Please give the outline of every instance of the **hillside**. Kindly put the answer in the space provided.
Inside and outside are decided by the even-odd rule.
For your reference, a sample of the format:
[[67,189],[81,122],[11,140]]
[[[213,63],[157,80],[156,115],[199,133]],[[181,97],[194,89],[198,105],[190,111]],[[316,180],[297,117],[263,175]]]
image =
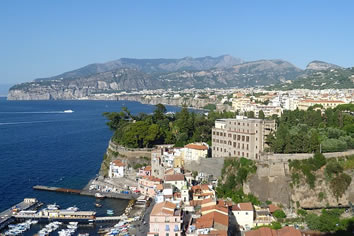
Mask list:
[[288,62],[281,60],[263,60],[251,62],[244,62],[240,59],[234,58],[230,56],[221,56],[219,57],[188,58],[176,59],[123,59],[101,64],[94,64],[72,71],[48,78],[36,79],[35,81],[16,85],[10,88],[8,99],[13,100],[82,99],[83,98],[92,99],[95,94],[108,93],[149,89],[174,89],[176,90],[188,88],[216,88],[245,87],[264,86],[272,84],[277,84],[283,81],[294,80],[303,71]]
[[331,68],[323,70],[306,70],[305,73],[300,76],[295,80],[269,87],[268,89],[273,90],[280,90],[303,89],[328,89],[332,88],[335,89],[339,89],[354,88],[354,67],[350,68]]

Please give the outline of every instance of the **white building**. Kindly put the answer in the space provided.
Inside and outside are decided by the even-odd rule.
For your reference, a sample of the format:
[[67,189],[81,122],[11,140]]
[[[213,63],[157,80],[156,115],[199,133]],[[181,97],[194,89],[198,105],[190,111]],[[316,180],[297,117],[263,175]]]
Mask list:
[[108,174],[110,178],[117,178],[124,177],[125,168],[125,164],[120,160],[115,160],[110,163],[109,172]]
[[170,175],[165,175],[164,183],[170,184],[174,186],[180,190],[181,190],[184,185],[186,185],[186,183],[185,178],[183,174],[174,174]]
[[191,143],[184,146],[183,151],[184,160],[189,161],[199,161],[201,157],[202,158],[206,158],[207,156],[209,147],[208,144],[204,143]]
[[237,223],[240,227],[241,232],[242,231],[251,229],[253,227],[254,217],[254,209],[252,203],[248,202],[249,203],[238,203],[238,204],[233,206],[232,209],[232,211],[236,219]]

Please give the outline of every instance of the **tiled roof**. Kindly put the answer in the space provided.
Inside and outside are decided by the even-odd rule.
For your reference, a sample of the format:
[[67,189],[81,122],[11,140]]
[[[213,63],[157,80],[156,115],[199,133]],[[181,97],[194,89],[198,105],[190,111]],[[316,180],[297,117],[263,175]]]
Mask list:
[[202,213],[207,211],[211,211],[213,212],[217,211],[222,212],[227,215],[228,214],[228,210],[227,208],[216,205],[214,205],[210,206],[202,207],[201,210]]
[[245,236],[302,236],[301,231],[298,230],[293,227],[286,226],[281,229],[277,230],[274,230],[267,227],[262,227],[256,230],[252,230],[247,232],[245,232]]
[[154,216],[161,215],[173,215],[176,207],[176,205],[171,202],[166,201],[164,202],[158,203],[154,206],[152,210],[151,215],[156,215]]
[[160,184],[162,180],[156,177],[152,176],[144,176],[141,178],[143,178],[150,181],[156,182],[160,182]]
[[146,166],[144,169],[144,171],[151,171],[151,166]]
[[269,204],[271,205],[268,205],[269,209],[269,212],[272,213],[276,211],[276,210],[280,210],[281,209],[273,204]]
[[120,167],[125,166],[125,164],[120,160],[114,160],[113,163],[113,165]]
[[249,203],[238,203],[238,204],[233,206],[232,209],[234,211],[253,211],[253,207],[252,203],[248,202]]
[[184,175],[182,174],[175,174],[171,175],[165,175],[165,181],[184,181]]
[[208,150],[208,147],[204,145],[192,144],[188,144],[184,146],[186,148],[200,150]]

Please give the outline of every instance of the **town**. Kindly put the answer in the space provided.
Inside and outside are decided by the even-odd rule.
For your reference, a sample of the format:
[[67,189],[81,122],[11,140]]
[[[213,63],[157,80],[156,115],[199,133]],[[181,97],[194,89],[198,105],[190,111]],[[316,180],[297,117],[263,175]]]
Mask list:
[[[268,136],[276,132],[277,128],[276,118],[282,115],[283,110],[302,110],[315,109],[323,113],[328,109],[334,109],[339,105],[352,103],[354,98],[352,89],[344,91],[318,91],[317,93],[301,91],[292,91],[286,94],[268,93],[263,92],[252,93],[237,91],[227,100],[238,115],[232,118],[216,119],[211,131],[211,143],[203,142],[192,142],[183,146],[170,144],[155,145],[150,148],[130,148],[123,147],[111,141],[107,152],[113,155],[105,179],[101,180],[102,189],[110,183],[109,190],[120,192],[124,191],[141,194],[138,201],[152,200],[151,212],[141,226],[146,228],[146,234],[150,236],[163,235],[243,235],[247,236],[258,235],[319,235],[320,231],[313,231],[304,220],[307,210],[325,208],[327,207],[302,207],[297,201],[298,206],[284,205],[279,202],[272,203],[266,196],[261,200],[252,200],[251,190],[248,194],[242,192],[243,200],[235,202],[235,198],[220,194],[220,185],[224,185],[225,164],[227,160],[238,160],[248,164],[261,172],[262,167],[257,169],[256,164],[269,165],[270,177],[276,178],[278,172],[291,172],[291,162],[300,161],[306,159],[320,160],[324,157],[324,162],[334,157],[352,161],[354,152],[349,148],[346,152],[317,154],[313,157],[313,153],[291,154],[277,154],[269,152]],[[346,206],[342,212],[347,217],[352,217],[354,212],[351,203],[346,201],[345,205],[336,203],[338,208]],[[347,115],[352,116],[353,110],[349,110]],[[143,161],[136,165],[135,160]]]

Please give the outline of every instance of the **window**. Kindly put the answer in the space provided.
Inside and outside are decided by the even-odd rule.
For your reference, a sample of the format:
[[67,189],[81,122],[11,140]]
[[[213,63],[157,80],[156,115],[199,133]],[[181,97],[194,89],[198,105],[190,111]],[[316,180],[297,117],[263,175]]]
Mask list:
[[248,212],[246,212],[246,215],[248,215]]
[[246,136],[246,142],[249,142],[249,136]]
[[165,231],[170,231],[170,229],[169,225],[165,225]]
[[236,142],[233,142],[233,147],[236,148]]
[[234,133],[233,138],[235,141],[236,139],[236,135]]
[[242,141],[245,141],[245,136],[242,136]]

